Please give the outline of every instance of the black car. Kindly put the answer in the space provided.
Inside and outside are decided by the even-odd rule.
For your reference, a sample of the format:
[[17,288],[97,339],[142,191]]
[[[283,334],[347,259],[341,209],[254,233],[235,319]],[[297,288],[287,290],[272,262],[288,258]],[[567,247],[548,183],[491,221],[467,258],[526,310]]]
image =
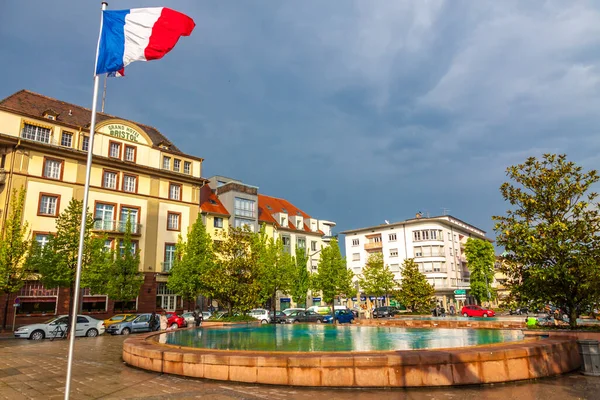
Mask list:
[[312,311],[293,311],[285,318],[285,322],[288,323],[310,322],[323,323],[324,315],[319,314]]
[[378,307],[374,310],[373,314],[373,318],[377,318],[392,317],[398,314],[399,314],[399,312],[395,307],[389,306],[381,306],[383,307]]
[[269,313],[271,323],[277,323],[284,324],[285,322],[286,314],[280,311],[276,311],[274,315],[274,313],[275,312],[271,311]]

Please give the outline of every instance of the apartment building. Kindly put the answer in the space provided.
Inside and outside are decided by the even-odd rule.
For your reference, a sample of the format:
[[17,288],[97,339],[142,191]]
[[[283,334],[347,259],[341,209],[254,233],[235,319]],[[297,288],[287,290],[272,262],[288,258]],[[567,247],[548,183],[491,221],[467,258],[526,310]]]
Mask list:
[[461,294],[455,294],[455,290],[466,290],[468,295],[470,276],[464,251],[466,242],[469,237],[489,240],[483,230],[449,215],[426,218],[417,213],[416,218],[394,223],[349,230],[340,233],[345,235],[346,256],[348,268],[354,272],[356,282],[361,274],[369,255],[379,252],[383,254],[384,262],[394,274],[395,280],[400,282],[402,278],[401,269],[404,260],[413,258],[428,281],[435,289],[436,297],[445,304],[452,300],[455,304],[465,302]]
[[[133,236],[141,256],[140,270],[145,274],[145,281],[139,296],[123,306],[127,309],[145,312],[164,309],[170,311],[183,307],[181,298],[167,289],[166,284],[179,235],[185,236],[189,227],[197,218],[200,208],[200,189],[207,181],[201,177],[203,159],[184,153],[155,128],[99,112],[93,146],[93,160],[89,198],[89,210],[95,217],[94,232],[107,235],[106,247],[119,246],[127,218],[133,223]],[[32,232],[32,239],[44,245],[55,230],[56,218],[67,206],[72,198],[83,200],[87,155],[89,148],[89,125],[91,113],[89,109],[28,91],[22,90],[0,101],[0,205],[2,222],[6,219],[13,189],[26,188],[24,216]],[[18,322],[25,323],[20,316],[41,317],[67,312],[69,300],[67,288],[45,288],[36,280],[26,282],[19,293]],[[115,305],[105,296],[85,292],[83,298],[83,310],[101,317],[124,305]]]

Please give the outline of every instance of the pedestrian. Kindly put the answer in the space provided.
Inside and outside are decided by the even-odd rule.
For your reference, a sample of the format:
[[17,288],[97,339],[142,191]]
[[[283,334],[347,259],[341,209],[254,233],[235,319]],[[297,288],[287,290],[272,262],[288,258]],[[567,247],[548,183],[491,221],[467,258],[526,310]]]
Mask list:
[[195,312],[194,318],[196,327],[198,327],[201,325],[203,318],[202,312],[198,311],[199,312]]
[[150,315],[149,326],[151,331],[155,331],[158,330],[159,324],[159,319],[155,312],[152,312],[151,317]]
[[454,304],[451,304],[449,308],[450,312],[450,313],[452,316],[455,315],[456,310],[455,309]]
[[164,311],[163,310],[160,316],[160,330],[167,330],[168,320],[166,316],[166,312]]

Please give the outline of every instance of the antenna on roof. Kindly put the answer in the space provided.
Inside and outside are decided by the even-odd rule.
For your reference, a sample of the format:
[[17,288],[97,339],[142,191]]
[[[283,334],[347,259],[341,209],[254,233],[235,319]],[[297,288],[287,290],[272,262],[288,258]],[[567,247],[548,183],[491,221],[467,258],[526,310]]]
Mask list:
[[450,209],[443,207],[442,208],[443,214],[444,216],[449,214],[449,211],[451,211]]
[[387,220],[384,220],[385,224],[389,225],[391,223]]

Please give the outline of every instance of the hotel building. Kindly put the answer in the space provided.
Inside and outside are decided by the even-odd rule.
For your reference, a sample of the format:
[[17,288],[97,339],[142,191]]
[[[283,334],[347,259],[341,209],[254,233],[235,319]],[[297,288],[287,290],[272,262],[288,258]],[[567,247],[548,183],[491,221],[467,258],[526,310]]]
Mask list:
[[[141,257],[140,270],[144,272],[145,280],[139,296],[126,304],[125,308],[142,312],[165,310],[172,311],[184,307],[181,298],[167,288],[166,283],[175,253],[175,245],[180,234],[185,238],[188,228],[197,218],[200,212],[211,221],[221,218],[221,224],[226,227],[224,212],[210,203],[210,194],[201,208],[201,189],[207,181],[201,177],[203,159],[183,153],[155,128],[99,112],[93,146],[93,160],[89,198],[89,210],[95,217],[94,232],[106,234],[108,238],[105,246],[118,247],[128,217],[133,224],[133,236]],[[24,219],[28,222],[32,238],[43,246],[55,229],[56,218],[67,206],[72,198],[83,200],[91,110],[28,91],[22,90],[0,101],[0,216],[2,224],[6,219],[13,189],[26,188]],[[36,317],[67,313],[69,299],[68,288],[45,288],[37,280],[27,281],[19,292],[11,296],[11,302],[17,295],[20,301],[17,317],[17,323],[25,323]],[[93,295],[84,289],[83,311],[103,317],[120,308],[105,296]],[[12,306],[8,320],[12,320]]]
[[464,251],[467,239],[471,237],[490,241],[483,230],[449,215],[425,218],[418,214],[416,218],[400,222],[350,230],[340,233],[345,235],[346,256],[348,268],[354,272],[356,282],[361,274],[369,255],[382,252],[384,262],[394,274],[395,279],[398,283],[402,280],[401,268],[404,260],[413,258],[418,265],[420,271],[435,288],[435,295],[447,307],[449,301],[462,305],[466,299],[462,294],[455,294],[455,290],[465,290],[467,295],[470,284],[470,276]]

